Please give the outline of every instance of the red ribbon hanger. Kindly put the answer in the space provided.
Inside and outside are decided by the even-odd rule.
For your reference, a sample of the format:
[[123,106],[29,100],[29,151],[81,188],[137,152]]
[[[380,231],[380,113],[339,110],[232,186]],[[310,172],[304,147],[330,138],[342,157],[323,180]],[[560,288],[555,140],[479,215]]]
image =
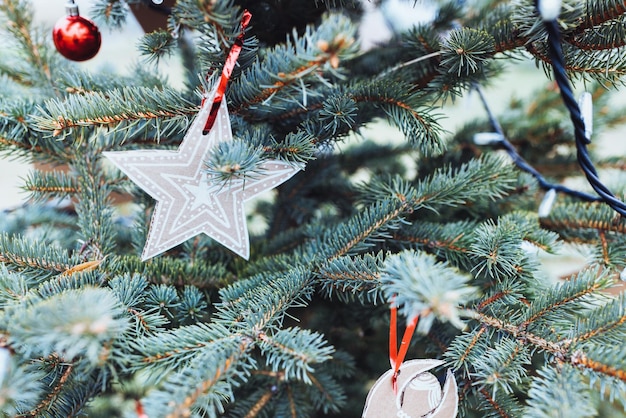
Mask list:
[[409,347],[413,335],[419,320],[419,315],[414,316],[408,320],[401,342],[399,353],[397,346],[397,309],[394,296],[390,303],[390,322],[389,345],[389,358],[391,367],[393,370],[392,379],[391,383],[394,391],[397,395],[397,375],[398,377],[400,367],[403,362]]
[[[243,46],[244,32],[250,21],[252,16],[248,10],[244,10],[241,22],[241,31],[230,50],[226,60],[224,66],[219,82],[214,98],[210,113],[203,130],[203,134],[206,135],[211,129],[216,119],[217,113],[223,99],[226,88],[231,75],[241,50]],[[204,100],[203,98],[202,104],[204,104]]]

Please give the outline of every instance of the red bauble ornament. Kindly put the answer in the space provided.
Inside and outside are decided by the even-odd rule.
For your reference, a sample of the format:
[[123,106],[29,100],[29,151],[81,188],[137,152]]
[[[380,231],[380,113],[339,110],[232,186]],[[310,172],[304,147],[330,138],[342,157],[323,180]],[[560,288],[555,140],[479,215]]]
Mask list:
[[84,61],[90,59],[96,55],[100,48],[101,44],[101,36],[98,27],[90,20],[80,16],[78,10],[78,6],[72,1],[66,5],[67,15],[59,20],[55,25],[53,29],[53,40],[57,50],[65,57],[71,60],[78,61]]

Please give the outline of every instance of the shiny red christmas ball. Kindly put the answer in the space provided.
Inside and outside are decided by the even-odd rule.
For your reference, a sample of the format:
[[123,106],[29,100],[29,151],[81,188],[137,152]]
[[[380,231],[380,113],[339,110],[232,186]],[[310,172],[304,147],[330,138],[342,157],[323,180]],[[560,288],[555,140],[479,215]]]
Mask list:
[[78,61],[84,61],[90,59],[96,55],[100,48],[101,44],[101,35],[97,26],[90,20],[82,17],[76,14],[66,16],[58,21],[53,29],[53,40],[57,50],[65,57],[71,60]]

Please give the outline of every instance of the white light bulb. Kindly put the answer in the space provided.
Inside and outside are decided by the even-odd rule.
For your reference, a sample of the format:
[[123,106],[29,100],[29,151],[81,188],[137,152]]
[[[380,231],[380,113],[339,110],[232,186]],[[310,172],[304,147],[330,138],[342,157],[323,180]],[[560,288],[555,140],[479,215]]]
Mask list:
[[8,373],[9,368],[10,364],[10,352],[7,348],[0,347],[0,387],[2,387],[5,377]]
[[539,251],[539,247],[532,243],[528,241],[524,240],[523,239],[520,245],[520,249],[524,251],[526,254],[533,255],[538,255]]
[[591,137],[593,129],[593,106],[592,97],[591,93],[587,92],[583,92],[578,101],[579,107],[584,124],[585,128],[585,135],[587,140],[591,140]]
[[539,207],[538,212],[538,216],[541,218],[547,217],[550,213],[553,205],[556,198],[556,191],[553,189],[549,189],[546,193]]
[[379,8],[385,21],[391,30],[397,33],[406,31],[419,24],[423,24],[431,22],[436,18],[439,8],[436,2],[432,1],[424,1],[417,2],[414,0],[385,0]]
[[540,0],[538,4],[539,13],[544,21],[549,21],[556,20],[560,14],[561,8],[561,0]]
[[473,137],[473,141],[476,145],[481,146],[494,145],[502,142],[503,138],[499,133],[493,132],[482,132],[476,133]]

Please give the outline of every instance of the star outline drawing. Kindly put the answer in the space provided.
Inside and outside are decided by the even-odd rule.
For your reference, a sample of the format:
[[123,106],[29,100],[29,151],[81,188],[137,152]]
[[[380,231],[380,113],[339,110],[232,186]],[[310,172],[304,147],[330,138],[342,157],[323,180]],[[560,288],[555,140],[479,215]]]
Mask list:
[[269,160],[262,163],[256,175],[230,181],[226,184],[218,183],[202,169],[209,152],[221,142],[232,141],[232,132],[226,102],[222,100],[213,125],[207,134],[202,133],[210,113],[216,89],[204,102],[177,150],[140,150],[103,152],[103,155],[125,174],[132,181],[156,201],[145,245],[141,257],[144,262],[203,232],[247,261],[250,255],[249,237],[244,206],[245,202],[285,182],[302,169],[302,165],[278,160]]

